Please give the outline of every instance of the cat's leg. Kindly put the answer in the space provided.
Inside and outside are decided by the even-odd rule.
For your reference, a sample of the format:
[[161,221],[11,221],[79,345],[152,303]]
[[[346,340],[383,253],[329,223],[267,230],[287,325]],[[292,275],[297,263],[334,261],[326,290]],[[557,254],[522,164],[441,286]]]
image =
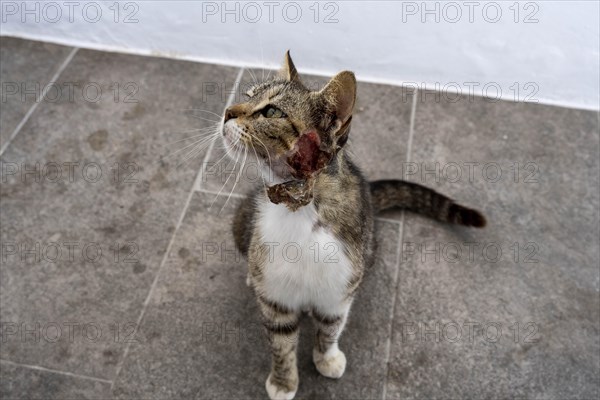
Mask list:
[[263,316],[266,333],[271,349],[272,361],[271,370],[266,382],[266,389],[271,399],[284,399],[288,400],[293,399],[297,390],[299,381],[298,377],[296,353],[299,335],[299,319],[300,313],[295,311],[290,310],[266,299],[259,297],[259,301],[261,312]]
[[343,352],[339,349],[338,344],[339,338],[344,328],[350,308],[352,302],[349,302],[342,307],[338,308],[335,313],[325,313],[316,309],[312,309],[312,316],[317,328],[315,343],[313,350],[313,361],[318,371],[323,375],[330,378],[340,378],[344,373],[346,366],[346,358]]

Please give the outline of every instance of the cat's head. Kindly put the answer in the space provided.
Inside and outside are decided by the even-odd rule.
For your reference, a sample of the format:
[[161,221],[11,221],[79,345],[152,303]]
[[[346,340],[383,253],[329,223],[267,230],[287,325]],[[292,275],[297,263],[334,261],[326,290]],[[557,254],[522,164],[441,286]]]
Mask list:
[[224,120],[223,139],[229,155],[235,158],[241,153],[257,157],[259,162],[275,180],[284,180],[292,176],[297,178],[323,168],[329,161],[346,143],[356,96],[356,81],[353,72],[344,71],[334,76],[321,91],[311,91],[302,84],[288,51],[282,68],[274,79],[253,85],[246,93],[248,100],[230,107],[225,111]]

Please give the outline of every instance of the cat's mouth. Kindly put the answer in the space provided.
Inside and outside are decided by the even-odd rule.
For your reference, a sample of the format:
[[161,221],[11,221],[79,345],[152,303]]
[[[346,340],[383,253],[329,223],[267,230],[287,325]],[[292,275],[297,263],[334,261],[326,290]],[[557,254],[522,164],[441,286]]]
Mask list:
[[246,150],[247,146],[243,139],[244,133],[237,127],[233,121],[231,121],[226,123],[223,127],[223,140],[226,147],[230,150],[236,152],[242,152]]
[[246,146],[241,137],[235,138],[231,138],[232,135],[224,134],[224,141],[226,146],[230,149],[236,151],[242,151],[244,150]]

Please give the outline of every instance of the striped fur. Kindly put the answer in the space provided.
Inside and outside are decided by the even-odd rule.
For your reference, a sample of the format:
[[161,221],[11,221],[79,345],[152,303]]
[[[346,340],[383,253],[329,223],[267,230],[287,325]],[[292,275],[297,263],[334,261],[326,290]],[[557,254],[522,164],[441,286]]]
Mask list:
[[[275,185],[299,177],[286,158],[298,151],[299,138],[308,131],[319,135],[319,150],[333,155],[325,168],[314,173],[311,203],[294,209],[270,202],[266,188],[262,186],[253,191],[237,210],[233,223],[233,233],[237,247],[248,260],[248,283],[255,292],[267,337],[271,348],[271,368],[265,386],[270,399],[293,399],[299,384],[296,356],[299,318],[303,311],[310,311],[316,330],[312,360],[320,374],[330,378],[341,378],[346,368],[346,356],[339,348],[339,339],[347,320],[353,300],[367,268],[373,264],[376,245],[374,231],[374,214],[380,211],[396,208],[410,210],[444,222],[483,228],[486,220],[479,212],[456,204],[451,199],[421,185],[397,180],[367,182],[359,169],[350,159],[345,149],[355,100],[356,84],[353,74],[347,71],[336,75],[322,91],[312,92],[302,85],[288,52],[281,75],[271,81],[258,84],[249,90],[247,102],[230,107],[225,114],[224,136],[226,145],[238,141],[256,152],[257,160],[267,172],[264,177],[267,185]],[[272,251],[271,244],[278,241],[279,249],[291,244],[303,254],[295,261]],[[336,256],[322,252],[314,260],[306,254],[315,249],[314,244],[325,250],[334,248]],[[267,118],[265,108],[277,107],[286,117]],[[230,150],[235,155],[235,146],[231,145]]]
[[479,212],[457,204],[449,198],[433,190],[419,184],[398,180],[378,180],[370,183],[371,194],[374,211],[378,212],[390,209],[405,209],[437,220],[443,222],[467,226],[478,227],[484,227],[486,224],[486,218]]

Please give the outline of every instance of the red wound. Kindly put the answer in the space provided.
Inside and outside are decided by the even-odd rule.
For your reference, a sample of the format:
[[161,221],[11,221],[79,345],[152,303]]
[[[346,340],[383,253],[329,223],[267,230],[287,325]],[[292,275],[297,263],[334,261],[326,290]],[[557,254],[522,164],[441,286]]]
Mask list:
[[296,151],[288,158],[288,164],[294,169],[294,175],[298,178],[305,178],[309,176],[313,173],[323,168],[329,160],[329,153],[320,150],[320,139],[316,131],[309,131],[301,136],[298,140],[296,147],[297,147]]

